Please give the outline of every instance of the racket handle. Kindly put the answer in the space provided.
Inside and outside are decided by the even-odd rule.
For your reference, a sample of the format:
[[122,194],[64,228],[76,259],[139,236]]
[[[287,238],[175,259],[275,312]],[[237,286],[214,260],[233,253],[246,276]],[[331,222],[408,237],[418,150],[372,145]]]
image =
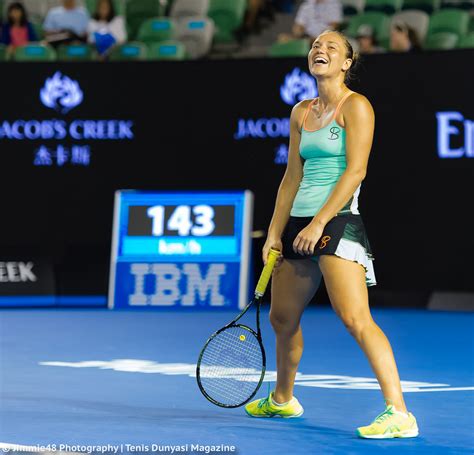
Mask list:
[[266,264],[261,274],[258,282],[256,287],[255,294],[258,297],[262,297],[264,294],[269,281],[272,274],[273,269],[277,260],[280,255],[280,251],[276,250],[272,248],[269,253]]

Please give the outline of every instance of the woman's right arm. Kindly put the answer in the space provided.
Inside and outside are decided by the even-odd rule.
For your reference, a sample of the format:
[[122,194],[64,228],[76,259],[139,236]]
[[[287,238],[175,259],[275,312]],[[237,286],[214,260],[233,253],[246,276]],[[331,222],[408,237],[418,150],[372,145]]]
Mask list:
[[268,231],[267,239],[262,251],[263,262],[266,263],[266,259],[271,248],[282,250],[281,236],[289,218],[292,205],[300,184],[303,174],[303,164],[299,153],[299,149],[301,134],[301,126],[304,114],[308,101],[305,100],[295,105],[292,110],[290,120],[290,134],[288,160],[287,167],[278,191],[273,216]]

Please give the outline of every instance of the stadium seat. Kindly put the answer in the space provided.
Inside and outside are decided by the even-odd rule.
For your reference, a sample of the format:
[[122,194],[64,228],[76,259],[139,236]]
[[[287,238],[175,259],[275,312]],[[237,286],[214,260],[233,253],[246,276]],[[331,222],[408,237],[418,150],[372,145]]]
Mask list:
[[406,23],[409,27],[415,30],[421,42],[424,42],[427,34],[429,23],[429,16],[426,12],[419,10],[407,10],[396,13],[392,17],[392,23],[399,21]]
[[468,30],[470,17],[468,12],[455,9],[443,9],[433,14],[430,18],[428,33],[428,35],[443,32],[454,33],[458,35],[458,37],[466,34]]
[[197,16],[206,17],[209,9],[209,0],[174,0],[171,7],[170,16],[175,18],[184,17]]
[[112,51],[110,55],[110,61],[133,61],[146,60],[147,56],[147,47],[145,43],[137,42],[131,42],[115,47]]
[[363,12],[365,5],[365,0],[342,0],[343,12],[343,13],[345,17],[349,17],[359,13]]
[[35,32],[37,40],[40,41],[43,39],[44,39],[45,34],[41,23],[33,22],[32,21],[32,26]]
[[129,37],[131,40],[135,39],[141,24],[147,20],[147,19],[159,16],[163,16],[164,12],[164,4],[159,1],[161,0],[128,0],[126,4],[126,16],[128,32]]
[[64,45],[60,46],[57,50],[57,59],[60,61],[89,61],[93,59],[94,55],[93,49],[89,45],[83,44],[73,44],[69,45]]
[[441,49],[443,50],[450,49],[454,49],[458,41],[458,35],[454,33],[444,32],[438,32],[440,33],[429,34],[426,39],[424,45],[424,49],[431,50],[437,50]]
[[460,38],[457,44],[458,49],[459,48],[474,48],[474,33],[472,32],[468,34],[461,37]]
[[219,43],[234,42],[235,40],[234,31],[242,24],[247,4],[247,0],[210,0],[208,16],[212,18],[216,27],[216,33],[214,37],[215,41]]
[[379,12],[367,12],[354,16],[351,18],[346,32],[349,36],[356,37],[357,31],[361,25],[370,25],[374,30],[376,39],[380,42],[381,41],[388,39],[389,33],[389,27],[390,21],[389,16],[383,13]]
[[[113,4],[115,9],[116,14],[124,16],[125,14],[125,6],[126,0],[113,0]],[[85,5],[91,16],[95,13],[98,0],[84,0]]]
[[403,2],[403,0],[366,0],[365,11],[377,11],[382,12],[388,14],[392,14],[400,10]]
[[137,38],[140,41],[147,43],[151,43],[173,39],[175,30],[175,24],[173,20],[168,18],[161,18],[157,17],[146,20],[140,27]]
[[6,49],[7,49],[5,45],[0,43],[0,62],[2,61],[6,61],[7,59]]
[[183,43],[181,43],[178,41],[164,41],[157,43],[153,43],[149,45],[148,56],[148,60],[184,60],[186,57],[186,49]]
[[431,14],[435,11],[439,9],[440,7],[441,0],[404,0],[402,7],[402,11],[407,9],[411,10],[415,9],[416,10],[421,10],[427,13],[427,14]]
[[31,43],[24,46],[17,47],[14,53],[14,60],[19,62],[38,61],[55,61],[57,57],[56,52],[52,47],[46,44],[35,43]]
[[215,29],[213,20],[209,18],[197,17],[191,17],[184,20],[180,20],[177,25],[176,38],[185,45],[187,56],[192,59],[200,58],[208,54],[211,48]]
[[270,47],[269,52],[269,56],[274,57],[303,57],[307,56],[310,48],[309,40],[305,39],[298,39],[283,43],[275,43]]

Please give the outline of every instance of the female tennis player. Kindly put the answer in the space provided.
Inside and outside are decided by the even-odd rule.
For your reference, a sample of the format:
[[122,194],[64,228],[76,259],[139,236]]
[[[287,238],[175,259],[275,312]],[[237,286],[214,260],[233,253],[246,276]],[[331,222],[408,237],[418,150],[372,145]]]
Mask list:
[[358,195],[365,176],[374,133],[374,111],[366,97],[350,90],[346,85],[357,58],[348,40],[339,32],[325,31],[315,40],[308,56],[309,71],[317,80],[319,96],[315,99],[302,101],[294,106],[291,115],[288,165],[279,189],[267,239],[263,249],[264,262],[271,248],[282,250],[282,257],[273,275],[270,319],[276,335],[277,349],[277,381],[275,389],[268,396],[245,405],[246,412],[252,417],[297,417],[303,415],[303,407],[293,395],[295,375],[303,352],[303,340],[300,321],[304,309],[315,293],[323,276],[333,308],[366,355],[381,387],[385,401],[386,408],[369,426],[357,428],[359,437],[372,438],[414,437],[419,434],[415,417],[406,410],[396,364],[389,341],[373,320],[369,308],[367,287],[376,284],[370,246],[358,209]]

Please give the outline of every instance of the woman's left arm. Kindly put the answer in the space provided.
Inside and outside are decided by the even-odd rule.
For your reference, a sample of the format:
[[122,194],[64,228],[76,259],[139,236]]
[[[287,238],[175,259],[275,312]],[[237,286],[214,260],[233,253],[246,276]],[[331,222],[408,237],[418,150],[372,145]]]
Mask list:
[[358,94],[352,94],[344,104],[342,112],[346,134],[346,152],[347,166],[324,205],[314,217],[311,223],[299,233],[294,243],[294,250],[302,254],[313,254],[314,248],[322,233],[325,226],[348,202],[366,175],[369,156],[373,140],[375,117],[372,106],[365,96]]

